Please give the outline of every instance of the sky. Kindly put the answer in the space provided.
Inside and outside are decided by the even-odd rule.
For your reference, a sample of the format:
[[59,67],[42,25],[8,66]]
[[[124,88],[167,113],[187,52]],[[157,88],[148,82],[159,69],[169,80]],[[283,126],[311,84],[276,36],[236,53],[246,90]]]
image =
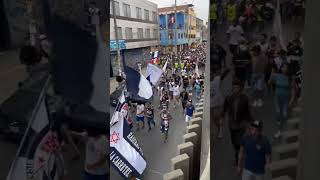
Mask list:
[[[197,15],[197,17],[203,20],[206,22],[208,21],[209,5],[209,0],[177,0],[177,5],[182,5],[192,3],[194,4],[194,9]],[[148,0],[157,4],[158,4],[158,8],[167,7],[171,6],[174,4],[175,0]]]

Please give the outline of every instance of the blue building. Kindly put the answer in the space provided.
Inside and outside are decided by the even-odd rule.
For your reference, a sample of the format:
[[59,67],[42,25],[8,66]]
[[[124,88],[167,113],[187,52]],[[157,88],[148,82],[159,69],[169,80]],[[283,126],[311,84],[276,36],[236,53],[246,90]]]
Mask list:
[[[189,8],[192,8],[192,5],[185,5],[181,6],[177,6],[177,12],[175,18],[174,7],[158,8],[159,16],[160,41],[161,49],[166,53],[172,51],[177,44],[177,50],[180,51],[195,43],[195,36],[193,35],[195,27],[192,27],[193,23],[192,19],[195,17],[189,12],[194,12]],[[177,28],[174,28],[176,24]]]

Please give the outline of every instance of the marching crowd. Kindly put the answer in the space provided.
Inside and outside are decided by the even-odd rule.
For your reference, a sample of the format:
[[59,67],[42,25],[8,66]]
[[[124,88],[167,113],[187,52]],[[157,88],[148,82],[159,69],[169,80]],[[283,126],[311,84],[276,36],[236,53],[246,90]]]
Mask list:
[[[259,28],[259,16],[263,19],[257,8],[258,1],[246,1],[244,8],[235,1],[232,0],[227,3],[227,20],[229,28],[226,33],[229,41],[227,46],[217,43],[214,37],[214,31],[211,35],[211,46],[215,48],[210,52],[211,62],[211,72],[213,77],[211,77],[211,117],[217,130],[217,136],[220,140],[223,137],[222,128],[226,118],[228,119],[228,126],[231,136],[231,142],[234,148],[234,162],[239,174],[242,173],[242,179],[246,180],[254,177],[262,180],[271,161],[271,146],[268,138],[262,132],[263,126],[263,122],[255,118],[251,113],[254,108],[260,108],[264,107],[264,99],[271,94],[273,98],[275,112],[274,119],[274,123],[279,128],[272,138],[279,139],[289,117],[292,109],[296,104],[301,95],[301,72],[303,60],[303,40],[300,32],[296,32],[292,40],[284,44],[277,36],[270,33],[264,33],[263,28]],[[302,1],[291,1],[294,11],[290,9],[281,2],[281,18],[288,18],[288,13],[292,12],[297,16],[301,15],[301,6]],[[233,78],[232,87],[232,92],[225,97],[221,85],[223,81],[228,73],[231,73]],[[212,17],[212,13],[217,9],[211,9],[210,26],[216,28],[219,16],[223,22],[222,12],[216,12]],[[232,61],[231,66],[226,66],[226,59],[229,53]],[[254,35],[259,38],[254,38]]]
[[[181,119],[176,119],[171,115],[173,111],[179,111],[178,107],[181,107],[181,111],[185,118],[186,123],[189,123],[195,110],[195,107],[193,103],[194,97],[199,101],[204,89],[204,72],[200,72],[199,67],[202,67],[206,57],[206,44],[201,44],[195,48],[191,48],[177,53],[177,55],[161,55],[160,64],[162,66],[166,66],[166,69],[162,75],[156,87],[154,87],[154,94],[150,101],[146,102],[135,102],[130,103],[130,113],[128,120],[131,130],[136,123],[136,132],[144,128],[146,119],[148,127],[148,133],[153,127],[157,126],[155,120],[156,116],[159,116],[160,122],[160,130],[163,135],[164,133],[164,142],[167,142],[170,121],[178,121]],[[155,102],[159,101],[159,106],[155,107]],[[158,101],[155,97],[159,97]],[[135,122],[133,118],[133,117],[135,117]]]

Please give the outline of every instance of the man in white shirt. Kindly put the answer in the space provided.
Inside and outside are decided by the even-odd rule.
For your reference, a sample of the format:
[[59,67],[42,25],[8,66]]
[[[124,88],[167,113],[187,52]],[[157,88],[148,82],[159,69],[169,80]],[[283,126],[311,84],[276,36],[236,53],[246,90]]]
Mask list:
[[181,71],[181,75],[184,77],[186,75],[186,71],[184,67]]
[[244,33],[243,28],[238,24],[239,23],[235,21],[229,28],[227,31],[227,34],[229,38],[229,44],[230,52],[234,55],[235,55],[239,42],[240,39],[241,41],[243,34],[244,36]]
[[178,84],[177,84],[173,87],[173,92],[174,100],[173,100],[174,102],[173,105],[175,109],[176,105],[177,103],[178,105],[180,94],[180,88]]

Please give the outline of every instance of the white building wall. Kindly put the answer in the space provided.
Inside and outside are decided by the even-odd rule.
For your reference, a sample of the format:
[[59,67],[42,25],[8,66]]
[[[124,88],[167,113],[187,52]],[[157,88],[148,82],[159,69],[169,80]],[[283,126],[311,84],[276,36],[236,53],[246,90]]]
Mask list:
[[[132,28],[133,34],[133,40],[138,39],[138,35],[137,34],[138,28],[142,28],[143,30],[143,37],[145,38],[146,29],[150,29],[150,38],[154,39],[154,38],[158,39],[156,40],[151,40],[132,42],[126,42],[126,48],[129,49],[139,48],[144,47],[155,46],[159,45],[159,39],[158,41],[159,31],[159,27],[158,23],[156,24],[141,22],[118,19],[117,20],[117,27],[121,27],[122,29],[122,39],[126,39],[125,31],[125,27]],[[119,4],[120,8],[120,16],[124,16],[123,4],[130,4],[131,18],[135,18],[137,17],[136,12],[136,7],[137,7],[141,8],[142,14],[142,20],[145,20],[145,14],[144,9],[149,10],[149,19],[151,22],[152,18],[152,12],[156,13],[157,20],[158,18],[158,11],[157,4],[155,4],[146,0],[140,0],[136,1],[130,0],[115,0],[120,3]],[[112,17],[110,19],[110,40],[115,40],[114,21]],[[157,36],[155,37],[154,36],[154,29],[157,29]]]

